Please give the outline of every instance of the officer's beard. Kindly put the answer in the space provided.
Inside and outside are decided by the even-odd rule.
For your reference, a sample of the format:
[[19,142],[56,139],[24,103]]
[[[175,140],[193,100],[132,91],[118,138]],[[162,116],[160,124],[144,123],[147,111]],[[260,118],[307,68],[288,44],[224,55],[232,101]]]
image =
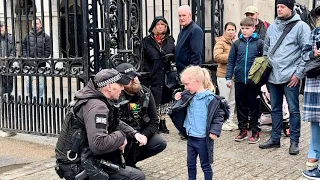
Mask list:
[[126,93],[134,95],[139,93],[142,87],[141,86],[140,82],[139,81],[135,81],[130,84],[131,85],[124,86],[124,90]]

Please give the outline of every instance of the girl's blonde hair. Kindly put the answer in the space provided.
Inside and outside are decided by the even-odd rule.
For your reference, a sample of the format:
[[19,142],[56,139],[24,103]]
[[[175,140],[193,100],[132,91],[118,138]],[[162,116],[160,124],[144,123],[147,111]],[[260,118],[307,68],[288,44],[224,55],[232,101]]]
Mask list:
[[188,77],[188,78],[198,80],[203,83],[203,87],[212,91],[215,92],[215,88],[212,82],[212,79],[209,70],[205,68],[202,68],[198,66],[189,66],[183,70],[180,76],[181,76],[181,79]]

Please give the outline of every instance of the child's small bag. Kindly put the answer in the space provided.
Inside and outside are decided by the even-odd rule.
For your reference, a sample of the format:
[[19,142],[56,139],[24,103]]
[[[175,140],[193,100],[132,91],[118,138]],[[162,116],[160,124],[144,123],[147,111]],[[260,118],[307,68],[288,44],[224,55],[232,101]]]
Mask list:
[[252,83],[257,84],[263,85],[264,84],[268,81],[268,78],[272,70],[272,68],[266,56],[261,56],[263,57],[257,57],[254,62],[250,69],[248,76],[248,78]]

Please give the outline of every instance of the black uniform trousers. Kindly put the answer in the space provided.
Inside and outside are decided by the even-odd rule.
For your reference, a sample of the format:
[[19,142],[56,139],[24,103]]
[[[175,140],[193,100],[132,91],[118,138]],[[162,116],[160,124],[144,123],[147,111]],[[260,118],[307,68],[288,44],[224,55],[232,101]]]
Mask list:
[[253,133],[260,132],[259,124],[258,120],[260,115],[260,95],[261,89],[260,91],[261,86],[259,85],[251,84],[247,84],[240,82],[235,82],[235,97],[237,110],[238,126],[240,131],[248,130],[248,122],[249,124],[249,129],[253,129],[252,130]]
[[131,140],[128,139],[128,144],[126,147],[125,152],[125,156],[126,164],[130,166],[135,166],[135,164],[139,161],[141,161],[157,154],[161,152],[166,148],[167,144],[167,142],[163,139],[161,135],[157,134],[153,134],[148,140],[147,144],[144,146],[140,146],[136,143]]

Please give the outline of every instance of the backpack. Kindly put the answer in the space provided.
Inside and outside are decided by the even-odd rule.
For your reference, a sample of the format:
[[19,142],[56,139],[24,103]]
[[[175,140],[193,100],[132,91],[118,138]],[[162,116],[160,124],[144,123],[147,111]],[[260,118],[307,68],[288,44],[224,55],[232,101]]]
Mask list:
[[316,16],[315,18],[305,5],[303,5],[296,3],[294,7],[295,10],[300,17],[300,19],[309,25],[312,31],[315,27],[316,29]]
[[263,21],[263,23],[266,29],[268,29],[269,25],[267,21]]

